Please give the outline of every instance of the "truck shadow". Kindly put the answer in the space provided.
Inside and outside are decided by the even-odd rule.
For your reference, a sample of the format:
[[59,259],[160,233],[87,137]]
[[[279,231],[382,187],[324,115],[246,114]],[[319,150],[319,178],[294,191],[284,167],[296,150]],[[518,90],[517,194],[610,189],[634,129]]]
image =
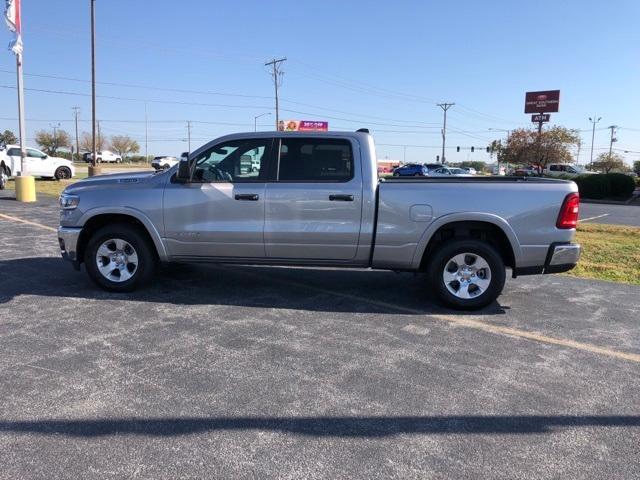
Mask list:
[[200,417],[128,418],[101,419],[0,421],[0,432],[6,432],[90,438],[114,435],[128,435],[166,437],[217,431],[242,431],[251,430],[270,431],[316,437],[359,437],[382,438],[400,435],[479,434],[547,434],[569,428],[640,428],[640,417],[631,415],[579,416],[528,415],[520,416],[462,416],[443,416],[305,417]]
[[[440,307],[429,292],[423,276],[410,273],[396,273],[384,271],[342,270],[323,268],[294,268],[207,264],[189,265],[174,264],[161,266],[151,285],[135,292],[122,294],[105,292],[91,282],[85,272],[75,272],[69,264],[56,257],[31,257],[0,261],[0,303],[5,303],[20,295],[35,295],[55,298],[59,301],[65,298],[81,298],[103,300],[128,300],[186,305],[222,305],[248,307],[355,313],[396,313],[414,315],[445,313],[466,314]],[[495,303],[471,314],[505,314],[505,308]]]

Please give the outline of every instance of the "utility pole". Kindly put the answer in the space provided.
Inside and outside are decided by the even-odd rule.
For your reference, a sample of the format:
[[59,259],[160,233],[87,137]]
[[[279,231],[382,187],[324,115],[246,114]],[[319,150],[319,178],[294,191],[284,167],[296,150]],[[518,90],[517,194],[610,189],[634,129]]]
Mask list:
[[56,151],[58,147],[57,134],[57,129],[62,125],[59,123],[55,124],[50,124],[53,130],[53,136],[54,148]]
[[[98,120],[96,120],[97,128],[97,141],[98,139],[97,145],[101,151],[103,148],[102,141],[100,123],[102,123]],[[96,145],[94,142],[94,146]]]
[[615,137],[617,126],[618,125],[612,125],[608,127],[607,128],[611,130],[610,143],[609,153],[609,157],[611,157],[612,153],[612,146],[614,142],[617,142],[617,138]]
[[[79,107],[76,106],[72,108],[72,109],[74,113],[75,124],[75,128],[76,150],[76,156],[78,161],[80,160],[79,155],[79,140],[78,129]],[[73,157],[72,160],[73,162]]]
[[188,140],[188,151],[191,152],[191,121],[187,121]]
[[145,162],[148,162],[148,127],[147,106],[147,102],[144,103],[145,111]]
[[592,124],[592,137],[591,142],[590,163],[590,168],[594,167],[593,166],[593,159],[594,141],[596,124],[603,118],[601,117],[597,117],[597,119],[594,115],[594,117],[589,117],[589,119]]
[[444,114],[444,118],[442,132],[442,155],[441,162],[444,166],[445,162],[445,155],[446,133],[446,128],[447,110],[456,104],[454,103],[442,103],[437,105],[443,109]]
[[[95,169],[97,163],[96,134],[96,85],[95,62],[95,0],[90,0],[91,10],[91,80],[92,100],[91,98],[92,106],[92,167]],[[94,172],[90,171],[90,175]]]
[[284,57],[280,59],[273,59],[272,61],[265,63],[265,66],[272,66],[272,76],[274,81],[275,93],[275,108],[276,116],[275,120],[276,130],[278,130],[279,120],[279,106],[278,89],[281,82],[281,78],[284,73],[280,69],[280,64],[288,59]]

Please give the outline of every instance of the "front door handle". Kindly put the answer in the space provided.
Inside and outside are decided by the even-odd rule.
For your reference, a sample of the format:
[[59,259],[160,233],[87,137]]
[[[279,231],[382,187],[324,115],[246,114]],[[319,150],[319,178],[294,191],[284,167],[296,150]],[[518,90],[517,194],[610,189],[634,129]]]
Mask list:
[[332,201],[353,201],[354,199],[353,195],[347,194],[333,194],[329,195],[329,200]]
[[259,199],[259,195],[257,194],[235,194],[235,197],[234,195],[235,200],[250,201],[258,201]]

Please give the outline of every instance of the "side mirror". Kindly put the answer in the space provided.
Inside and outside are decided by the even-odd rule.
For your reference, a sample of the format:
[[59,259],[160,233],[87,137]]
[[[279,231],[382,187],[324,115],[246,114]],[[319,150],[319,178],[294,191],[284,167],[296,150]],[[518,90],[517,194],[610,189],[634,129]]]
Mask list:
[[189,160],[182,160],[179,162],[178,169],[176,175],[176,181],[179,183],[189,183],[191,174],[190,169],[190,165]]

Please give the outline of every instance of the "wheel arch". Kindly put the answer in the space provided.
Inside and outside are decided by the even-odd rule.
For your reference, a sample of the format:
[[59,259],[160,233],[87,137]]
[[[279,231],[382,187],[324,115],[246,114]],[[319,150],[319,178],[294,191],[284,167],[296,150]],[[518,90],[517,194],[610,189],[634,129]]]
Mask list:
[[513,268],[519,264],[522,254],[516,234],[508,223],[503,219],[495,215],[480,213],[476,214],[463,213],[447,215],[439,218],[430,224],[423,234],[416,249],[413,260],[413,268],[419,270],[424,269],[431,252],[440,244],[448,239],[471,238],[484,240],[493,245],[500,253],[506,266]]
[[166,261],[168,258],[166,250],[159,233],[151,221],[142,213],[134,209],[126,208],[115,210],[108,210],[89,211],[82,217],[79,223],[82,224],[82,230],[78,239],[77,253],[79,261],[84,258],[84,252],[89,239],[94,232],[106,225],[117,223],[126,223],[134,225],[140,228],[154,247],[155,253],[160,261]]

